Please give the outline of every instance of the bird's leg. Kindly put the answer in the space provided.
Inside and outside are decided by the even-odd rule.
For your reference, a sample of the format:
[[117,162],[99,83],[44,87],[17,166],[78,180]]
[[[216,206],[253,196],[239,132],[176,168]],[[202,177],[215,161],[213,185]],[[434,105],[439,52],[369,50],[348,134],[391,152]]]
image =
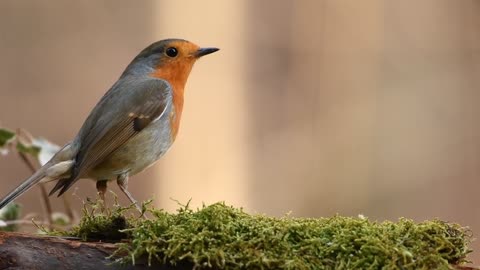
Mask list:
[[131,202],[131,203],[135,204],[136,207],[140,213],[142,213],[142,209],[141,208],[133,197],[127,189],[128,183],[128,177],[129,179],[128,173],[126,173],[119,175],[117,178],[117,183],[122,192],[126,195]]
[[106,207],[105,194],[107,190],[107,181],[109,180],[100,180],[96,182],[96,186],[98,194],[102,202],[102,213],[104,209],[105,210]]
[[104,201],[105,201],[105,194],[107,190],[107,180],[100,180],[96,182],[96,185],[97,191],[101,200]]

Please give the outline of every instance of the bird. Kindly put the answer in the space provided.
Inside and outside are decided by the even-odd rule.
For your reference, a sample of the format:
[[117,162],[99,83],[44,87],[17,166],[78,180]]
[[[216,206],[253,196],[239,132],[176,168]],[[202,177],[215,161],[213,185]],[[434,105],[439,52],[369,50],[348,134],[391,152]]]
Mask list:
[[67,143],[46,163],[27,179],[0,200],[0,209],[40,182],[58,181],[48,195],[52,195],[58,192],[57,196],[61,196],[80,179],[87,178],[95,180],[99,197],[104,201],[108,182],[115,180],[123,194],[140,210],[139,205],[127,189],[129,177],[142,171],[152,165],[165,154],[174,142],[178,132],[184,104],[184,91],[187,79],[195,62],[203,56],[216,52],[219,48],[209,47],[201,47],[187,40],[171,38],[155,42],[144,49],[132,60],[118,79],[93,108],[74,139]]

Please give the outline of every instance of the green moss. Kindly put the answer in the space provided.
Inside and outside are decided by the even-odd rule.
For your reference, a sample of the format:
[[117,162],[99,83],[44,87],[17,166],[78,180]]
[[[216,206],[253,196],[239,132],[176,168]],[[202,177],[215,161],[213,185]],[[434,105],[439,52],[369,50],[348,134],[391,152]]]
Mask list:
[[80,238],[86,241],[91,241],[100,240],[104,242],[114,242],[130,237],[124,230],[131,227],[134,222],[134,219],[129,220],[125,215],[130,208],[131,207],[121,207],[116,203],[113,211],[107,210],[103,210],[102,202],[91,202],[89,201],[84,204],[83,211],[83,215],[78,226],[73,227],[72,231],[64,232],[55,232],[51,234],[71,236]]
[[[436,220],[417,223],[407,219],[401,219],[397,222],[376,222],[363,218],[355,218],[336,216],[329,218],[276,218],[260,215],[250,215],[239,209],[228,206],[223,203],[217,203],[194,211],[183,205],[174,215],[161,210],[151,209],[147,211],[155,218],[147,219],[129,218],[127,223],[129,228],[123,231],[131,242],[119,245],[118,255],[127,252],[130,256],[124,257],[123,262],[146,257],[151,261],[158,260],[164,263],[174,264],[187,261],[193,263],[197,269],[209,268],[224,269],[450,269],[450,265],[459,264],[465,261],[471,237],[468,230],[457,225]],[[96,218],[93,212],[87,212],[78,228],[72,234],[84,238],[91,238],[88,233],[93,232],[96,236],[101,229],[112,230],[109,224],[113,223],[126,209],[121,209]]]

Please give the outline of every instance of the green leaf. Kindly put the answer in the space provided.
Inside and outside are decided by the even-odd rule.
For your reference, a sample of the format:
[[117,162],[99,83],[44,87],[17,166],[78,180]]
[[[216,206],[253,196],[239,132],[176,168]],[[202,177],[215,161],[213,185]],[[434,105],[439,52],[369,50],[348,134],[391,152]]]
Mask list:
[[0,148],[5,146],[8,142],[15,138],[16,133],[12,131],[4,128],[0,128]]
[[[19,219],[20,215],[20,207],[18,204],[14,203],[8,203],[4,208],[0,210],[0,219],[4,223],[1,225],[6,225],[3,221],[10,221]],[[0,231],[15,231],[19,228],[18,227],[17,225],[9,225],[5,226],[0,226]]]
[[27,154],[31,155],[37,159],[41,149],[41,148],[37,146],[33,145],[29,145],[21,143],[22,142],[17,142],[16,148],[18,152]]

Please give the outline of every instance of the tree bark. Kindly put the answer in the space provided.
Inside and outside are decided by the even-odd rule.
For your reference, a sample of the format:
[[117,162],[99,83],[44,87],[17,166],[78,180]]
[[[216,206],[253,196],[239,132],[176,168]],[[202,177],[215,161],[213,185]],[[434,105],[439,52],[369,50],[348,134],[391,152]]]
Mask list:
[[193,265],[186,263],[175,266],[162,265],[152,261],[152,267],[148,267],[146,260],[136,261],[136,265],[121,265],[108,258],[116,249],[116,245],[111,243],[93,242],[85,242],[55,237],[32,235],[17,233],[0,232],[0,270],[10,269],[49,270],[57,269],[74,270],[97,270],[106,269],[113,270],[120,269],[125,270],[136,269],[160,269],[165,270],[182,269],[192,269]]

